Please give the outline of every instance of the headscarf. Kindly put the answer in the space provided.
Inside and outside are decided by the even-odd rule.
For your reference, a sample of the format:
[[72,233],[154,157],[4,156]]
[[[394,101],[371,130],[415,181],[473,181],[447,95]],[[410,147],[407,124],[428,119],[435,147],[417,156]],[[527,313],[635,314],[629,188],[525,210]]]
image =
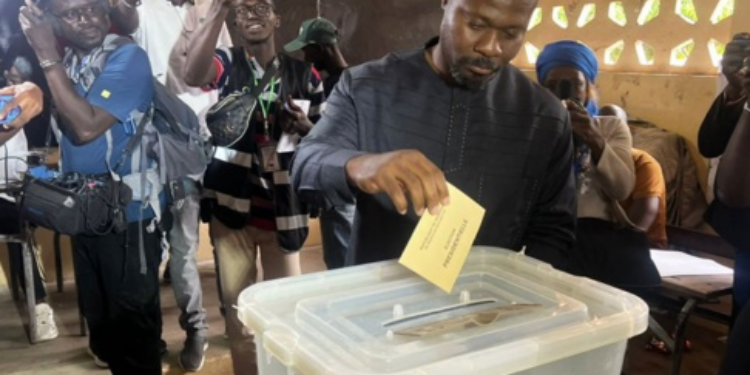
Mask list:
[[[599,72],[597,56],[589,47],[582,43],[576,41],[564,40],[547,45],[539,55],[536,64],[537,79],[541,83],[545,81],[549,72],[554,68],[563,67],[570,67],[582,72],[587,79],[591,84],[595,83]],[[593,98],[589,98],[586,104],[586,108],[590,115],[594,116],[598,114],[598,105]]]

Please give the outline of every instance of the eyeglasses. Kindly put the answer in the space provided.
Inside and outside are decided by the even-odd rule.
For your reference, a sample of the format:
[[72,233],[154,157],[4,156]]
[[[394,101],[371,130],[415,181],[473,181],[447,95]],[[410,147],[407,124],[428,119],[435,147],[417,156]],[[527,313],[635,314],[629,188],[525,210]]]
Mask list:
[[246,19],[251,18],[251,13],[260,18],[267,18],[270,16],[273,9],[271,5],[267,3],[263,2],[259,2],[255,4],[250,6],[239,6],[235,7],[235,10],[237,17],[245,18]]
[[67,10],[61,13],[55,14],[55,16],[62,19],[67,22],[72,23],[78,22],[82,17],[90,18],[99,17],[104,15],[104,8],[98,3],[90,5]]

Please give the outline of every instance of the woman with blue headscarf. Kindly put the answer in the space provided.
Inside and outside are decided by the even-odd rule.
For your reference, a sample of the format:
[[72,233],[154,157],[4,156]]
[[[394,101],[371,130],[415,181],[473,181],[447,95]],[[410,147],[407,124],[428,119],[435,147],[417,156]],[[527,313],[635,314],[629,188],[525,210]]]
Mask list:
[[598,74],[598,61],[593,51],[584,44],[574,41],[560,41],[546,46],[538,57],[536,68],[539,83],[551,90],[561,99],[569,111],[576,149],[575,170],[578,193],[578,215],[577,245],[571,257],[570,271],[619,287],[647,287],[661,284],[661,279],[651,259],[646,234],[632,224],[617,202],[626,199],[633,190],[635,182],[631,134],[626,123],[616,117],[597,116],[598,111],[595,92],[595,84]]

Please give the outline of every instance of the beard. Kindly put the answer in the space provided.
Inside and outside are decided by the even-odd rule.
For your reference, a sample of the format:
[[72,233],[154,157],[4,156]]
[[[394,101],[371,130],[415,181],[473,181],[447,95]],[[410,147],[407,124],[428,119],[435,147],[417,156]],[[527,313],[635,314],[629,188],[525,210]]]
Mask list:
[[[497,64],[486,58],[473,59],[464,57],[450,65],[450,73],[453,79],[460,85],[472,90],[482,90],[486,85],[496,74],[502,66]],[[486,76],[481,76],[473,75],[469,70],[470,67],[476,67],[491,70],[493,73]]]

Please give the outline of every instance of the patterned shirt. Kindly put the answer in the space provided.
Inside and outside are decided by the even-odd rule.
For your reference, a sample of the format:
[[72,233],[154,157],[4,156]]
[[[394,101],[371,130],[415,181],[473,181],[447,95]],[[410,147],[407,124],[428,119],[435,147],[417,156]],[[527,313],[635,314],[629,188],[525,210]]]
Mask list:
[[[262,147],[261,140],[264,135],[278,143],[283,133],[278,127],[284,112],[283,107],[282,88],[292,83],[282,81],[281,74],[277,73],[276,77],[270,81],[259,96],[259,102],[254,111],[247,134],[232,150],[224,149],[217,150],[214,163],[222,163],[238,165],[238,160],[246,160],[249,167],[244,170],[238,169],[238,173],[249,172],[247,183],[243,186],[237,184],[236,173],[227,176],[216,174],[216,178],[222,181],[208,181],[205,185],[215,191],[219,205],[226,207],[236,212],[248,213],[248,224],[261,229],[273,231],[278,230],[278,219],[273,195],[278,192],[279,174],[264,171],[260,164]],[[265,70],[255,58],[247,54],[239,55],[238,50],[220,46],[215,52],[214,63],[217,69],[216,79],[210,88],[219,90],[221,99],[236,91],[250,89],[264,78]],[[317,122],[325,106],[325,98],[323,82],[320,74],[312,67],[307,86],[303,92],[294,92],[287,87],[286,93],[297,99],[304,99],[310,102],[308,117],[313,123]],[[232,79],[235,69],[246,69],[250,78],[240,86],[236,79]],[[292,152],[286,155],[279,151],[282,167],[286,167],[286,159],[291,159]],[[244,61],[234,61],[238,55],[244,56]],[[211,179],[214,174],[207,174],[207,178]],[[278,58],[274,63],[280,63]]]

